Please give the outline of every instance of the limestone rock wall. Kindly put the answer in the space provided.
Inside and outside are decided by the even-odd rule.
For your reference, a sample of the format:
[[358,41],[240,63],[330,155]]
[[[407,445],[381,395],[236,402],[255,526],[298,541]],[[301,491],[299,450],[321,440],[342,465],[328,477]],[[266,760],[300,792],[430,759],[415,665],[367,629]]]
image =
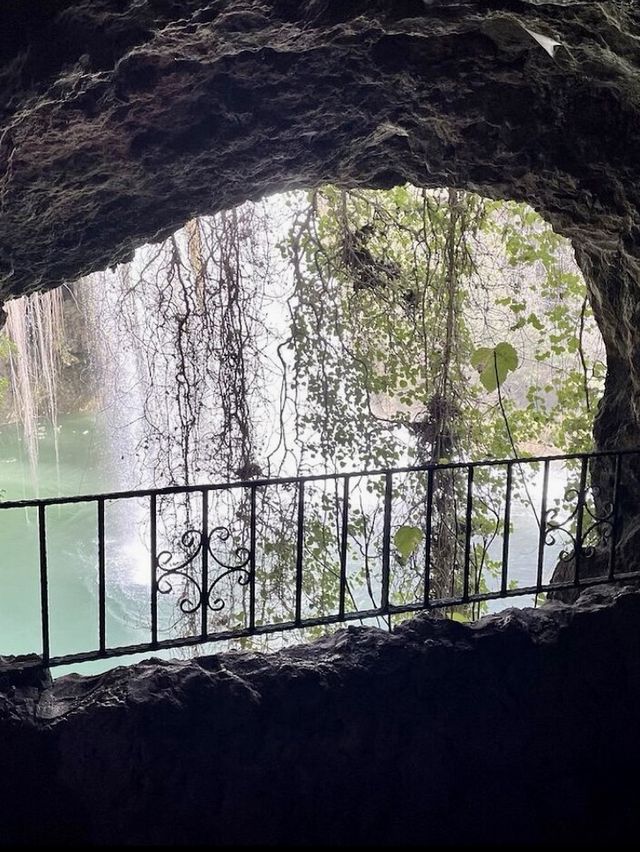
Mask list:
[[[159,239],[196,214],[209,213],[273,191],[325,182],[382,187],[406,180],[425,186],[455,185],[498,196],[526,199],[576,242],[610,356],[612,375],[598,430],[600,444],[637,438],[640,397],[640,296],[638,291],[640,160],[640,9],[629,0],[589,3],[578,0],[493,0],[483,3],[454,0],[222,0],[59,0],[37,4],[5,0],[0,11],[0,300],[59,283],[128,258],[140,242]],[[560,43],[556,48],[541,44],[532,33]],[[608,415],[615,410],[625,422],[613,425]]]
[[[381,185],[405,178],[434,185],[463,182],[494,193],[529,197],[565,226],[595,223],[612,232],[598,242],[615,249],[636,188],[624,179],[637,173],[637,157],[630,143],[635,137],[639,14],[630,3],[451,2],[415,0],[331,3],[242,0],[203,3],[118,0],[69,0],[42,5],[39,12],[11,0],[3,6],[2,79],[3,232],[3,272],[14,271],[8,290],[75,277],[86,267],[104,267],[140,240],[153,238],[158,229],[173,229],[196,212],[207,212],[286,185],[304,186],[327,180]],[[550,35],[562,42],[552,59],[524,28]]]
[[[417,185],[465,187],[492,196],[527,200],[574,242],[607,349],[609,376],[594,430],[599,448],[640,447],[640,5],[630,0],[487,0],[208,0],[53,0],[44,4],[5,0],[0,7],[0,302],[128,259],[139,243],[160,239],[195,215],[209,213],[270,192],[334,182],[346,186],[386,187],[408,179]],[[621,518],[627,554],[638,554],[640,473],[637,465],[625,474],[629,500]],[[602,499],[606,500],[607,479],[602,475]]]
[[[640,10],[625,0],[603,3],[496,0],[484,3],[443,0],[350,0],[346,2],[274,0],[143,0],[60,0],[27,8],[20,0],[7,0],[1,9],[0,74],[0,167],[2,171],[0,262],[4,295],[58,283],[126,257],[135,245],[179,226],[189,217],[289,186],[309,186],[325,181],[382,186],[406,179],[425,185],[465,185],[487,193],[529,199],[568,234],[592,234],[586,249],[618,255],[623,269],[635,254],[640,86],[638,80]],[[527,30],[555,38],[560,44],[552,58]]]
[[492,843],[604,844],[635,836],[640,828],[637,767],[640,756],[640,592],[603,588],[585,593],[577,605],[551,604],[537,610],[510,610],[468,626],[421,616],[390,633],[354,626],[323,640],[270,655],[232,652],[185,662],[150,661],[93,677],[65,676],[51,684],[44,676],[0,677],[0,821],[3,842],[263,844]]

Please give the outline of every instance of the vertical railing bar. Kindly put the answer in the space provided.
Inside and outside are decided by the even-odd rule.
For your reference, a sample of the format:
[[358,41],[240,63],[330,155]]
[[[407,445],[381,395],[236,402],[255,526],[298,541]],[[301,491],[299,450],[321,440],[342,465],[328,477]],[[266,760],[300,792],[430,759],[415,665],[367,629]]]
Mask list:
[[509,554],[510,532],[511,496],[512,488],[512,463],[508,461],[507,466],[506,491],[504,515],[504,525],[501,576],[501,593],[506,594],[508,586],[508,570]]
[[543,470],[543,481],[541,501],[541,508],[539,526],[538,559],[536,584],[537,594],[541,592],[543,581],[544,557],[544,552],[546,537],[546,528],[547,506],[549,471],[550,464],[548,460],[545,460]]
[[156,567],[157,551],[157,532],[156,523],[157,499],[155,494],[151,494],[150,499],[150,569],[151,573],[150,577],[151,609],[151,641],[154,646],[158,641],[157,595],[157,571]]
[[578,495],[576,526],[576,534],[574,554],[574,585],[578,587],[580,579],[580,567],[582,552],[583,520],[584,512],[587,470],[588,460],[584,457],[581,463],[580,483]]
[[256,486],[252,485],[250,491],[250,568],[249,591],[249,629],[255,630],[255,620],[256,598],[255,594],[256,584],[256,498]]
[[46,506],[41,504],[38,508],[39,538],[40,576],[41,614],[42,642],[42,654],[44,665],[48,663],[50,656],[49,621],[48,576],[47,552],[46,539],[46,518],[45,516]]
[[427,491],[426,514],[425,545],[425,568],[424,591],[424,602],[425,608],[429,606],[430,587],[431,553],[432,519],[433,498],[434,470],[430,468],[427,475]]
[[350,495],[349,491],[350,477],[346,475],[343,481],[343,492],[342,509],[341,530],[340,553],[339,617],[343,619],[345,611],[346,595],[347,559],[347,554],[348,550],[347,546],[348,530],[349,506]]
[[608,572],[608,579],[613,580],[614,578],[616,555],[615,551],[617,540],[618,503],[621,457],[618,453],[615,458],[614,480],[612,500],[611,531]]
[[383,532],[382,573],[381,600],[381,608],[384,612],[388,611],[389,603],[390,569],[391,531],[392,492],[393,484],[391,470],[385,473],[385,486],[384,509]]
[[296,577],[295,600],[295,624],[299,625],[301,621],[302,595],[303,561],[304,531],[304,503],[305,485],[304,481],[300,481],[298,488],[297,540],[296,549]]
[[456,492],[456,476],[458,468],[449,470],[451,482],[451,492],[453,496],[453,503],[451,507],[453,525],[454,527],[453,542],[453,553],[451,557],[451,576],[450,597],[453,599],[457,597],[456,592],[457,569],[459,566],[458,558],[459,542],[459,538],[458,534],[459,530],[457,507],[458,506]]
[[202,584],[201,607],[201,635],[204,641],[208,633],[208,593],[209,585],[208,568],[209,546],[209,496],[208,491],[205,487],[202,491]]
[[469,594],[470,564],[472,527],[473,495],[474,467],[470,466],[468,469],[467,486],[467,494],[465,520],[465,540],[464,563],[463,590],[463,600],[467,601]]
[[106,649],[106,604],[105,600],[106,592],[105,561],[105,510],[104,499],[98,499],[97,504],[98,546],[98,610],[99,632],[99,650],[104,653]]

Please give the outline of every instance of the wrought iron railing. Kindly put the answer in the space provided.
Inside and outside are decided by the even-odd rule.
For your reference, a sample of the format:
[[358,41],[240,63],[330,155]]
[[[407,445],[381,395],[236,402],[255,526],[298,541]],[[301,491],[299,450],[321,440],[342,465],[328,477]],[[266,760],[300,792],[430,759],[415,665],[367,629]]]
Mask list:
[[[232,639],[238,639],[376,618],[387,619],[421,610],[437,610],[467,618],[498,600],[540,595],[638,577],[617,563],[623,505],[638,474],[639,450],[609,452],[447,464],[109,493],[94,495],[0,502],[0,516],[13,509],[33,512],[37,544],[41,648],[30,653],[1,658],[5,667],[57,666]],[[77,503],[95,508],[95,640],[92,648],[61,654],[52,643],[48,530],[52,514]],[[139,585],[146,600],[146,614],[136,629],[146,635],[143,641],[121,644],[109,642],[107,516],[113,506],[134,500],[139,514],[130,522],[145,530],[146,580]],[[514,554],[521,546],[515,517],[529,512],[536,544],[517,580],[512,579]],[[287,527],[279,532],[263,520],[275,505],[268,497],[273,490],[288,497],[277,505]],[[562,469],[561,497],[550,494],[550,477]],[[279,606],[269,604],[269,595],[275,595]]]

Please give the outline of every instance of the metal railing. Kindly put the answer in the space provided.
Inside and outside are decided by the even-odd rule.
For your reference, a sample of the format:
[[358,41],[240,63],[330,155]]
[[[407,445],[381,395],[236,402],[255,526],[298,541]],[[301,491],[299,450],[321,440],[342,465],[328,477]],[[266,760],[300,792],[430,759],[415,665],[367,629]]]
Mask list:
[[[80,496],[0,502],[0,517],[9,509],[35,512],[37,531],[41,646],[38,651],[4,659],[4,668],[64,665],[206,643],[397,615],[430,609],[477,614],[490,602],[637,578],[639,573],[620,570],[617,561],[621,507],[628,492],[626,476],[637,478],[638,449],[517,459],[451,463],[354,472],[119,492]],[[76,503],[95,507],[95,645],[85,651],[61,654],[52,645],[48,530],[52,511]],[[107,513],[112,505],[132,500],[140,507],[148,537],[145,595],[147,599],[146,641],[115,646],[108,641],[108,600]],[[529,560],[529,582],[513,582],[514,515],[528,510],[536,525],[537,551]],[[260,521],[271,488],[294,496],[288,505],[289,528],[276,545]],[[172,636],[160,623],[160,602],[167,599],[180,618]],[[550,473],[560,466],[568,473],[561,500],[550,498]],[[310,547],[309,538],[329,529],[328,516],[336,532],[331,545]],[[269,577],[278,586],[279,611],[265,605]],[[315,587],[330,588],[324,595],[324,611],[312,611]],[[173,501],[174,510],[168,532],[162,513]],[[225,596],[241,593],[240,607],[233,610]],[[360,534],[368,539],[368,552],[358,543]],[[215,514],[220,509],[227,513],[222,521]],[[158,540],[174,537],[166,547]],[[567,546],[557,551],[560,536]]]

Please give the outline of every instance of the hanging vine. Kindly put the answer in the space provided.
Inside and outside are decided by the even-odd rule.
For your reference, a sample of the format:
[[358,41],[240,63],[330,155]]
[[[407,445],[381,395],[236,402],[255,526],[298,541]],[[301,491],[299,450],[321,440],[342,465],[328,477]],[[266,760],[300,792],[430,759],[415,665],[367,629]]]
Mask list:
[[[130,446],[137,463],[138,484],[177,485],[329,471],[511,455],[538,441],[567,450],[588,449],[591,414],[602,384],[604,366],[593,354],[593,322],[582,282],[559,238],[526,206],[499,204],[456,189],[429,191],[406,186],[380,192],[329,187],[239,208],[191,223],[161,244],[140,250],[132,264],[93,277],[93,286],[81,286],[104,406],[114,413],[113,426],[132,436]],[[34,424],[44,404],[55,421],[57,333],[63,326],[60,303],[36,300],[9,318],[9,367],[24,422]],[[295,556],[296,495],[291,488],[260,489],[257,516],[264,563],[263,616],[291,617],[289,571]],[[342,496],[328,487],[310,496],[305,529],[306,594],[315,612],[336,604]],[[433,593],[443,597],[456,592],[465,527],[465,483],[452,471],[441,471],[434,494],[432,534]],[[359,482],[348,529],[348,552],[360,567],[349,580],[348,594],[354,602],[361,593],[375,606],[378,584],[381,481]],[[422,581],[419,530],[424,528],[425,482],[417,476],[401,485],[397,497],[396,594],[411,600]],[[500,483],[491,472],[478,477],[471,556],[475,592],[494,568],[488,549],[501,531]],[[162,499],[166,539],[199,525],[198,510],[189,499]],[[235,549],[246,547],[248,510],[247,491],[214,507],[236,521],[226,540]],[[241,619],[247,588],[230,590]],[[37,448],[33,430],[26,441]]]

